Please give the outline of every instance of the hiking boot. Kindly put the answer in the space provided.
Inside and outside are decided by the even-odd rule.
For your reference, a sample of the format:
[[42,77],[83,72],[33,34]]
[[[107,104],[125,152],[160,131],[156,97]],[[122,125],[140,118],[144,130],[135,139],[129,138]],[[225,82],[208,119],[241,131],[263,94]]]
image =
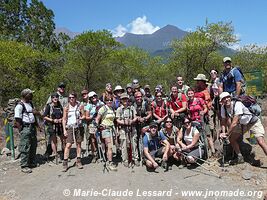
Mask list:
[[123,166],[128,168],[129,164],[128,166],[128,161],[124,161],[123,164]]
[[229,165],[241,164],[244,163],[244,159],[243,156],[238,156],[238,157],[234,159],[229,161]]
[[117,171],[117,168],[115,164],[111,162],[110,162],[107,164],[107,168],[111,171]]
[[35,163],[31,163],[30,165],[29,163],[29,168],[34,168],[39,167],[39,164]]
[[135,159],[134,164],[136,167],[140,167],[140,163],[137,159],[136,161]]
[[63,160],[63,168],[62,172],[67,172],[68,168],[68,161],[67,160]]
[[79,169],[83,169],[83,166],[81,162],[81,158],[77,158],[76,163],[77,168]]
[[92,161],[90,162],[95,163],[96,163],[98,159],[96,155],[93,155]]
[[22,169],[21,167],[21,172],[25,173],[29,173],[27,174],[32,173],[32,170],[28,167],[23,167]]

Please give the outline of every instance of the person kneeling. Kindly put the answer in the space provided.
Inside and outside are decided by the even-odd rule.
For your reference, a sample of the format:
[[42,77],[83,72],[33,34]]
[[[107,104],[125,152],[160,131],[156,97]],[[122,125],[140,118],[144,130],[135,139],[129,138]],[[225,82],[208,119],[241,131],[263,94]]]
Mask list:
[[170,145],[167,139],[161,131],[158,131],[158,127],[157,123],[153,122],[149,125],[149,129],[145,134],[144,139],[143,137],[144,152],[146,163],[146,167],[154,169],[158,168],[158,163],[156,162],[156,158],[161,158],[163,159],[163,163],[167,163],[169,158],[171,154],[170,149]]

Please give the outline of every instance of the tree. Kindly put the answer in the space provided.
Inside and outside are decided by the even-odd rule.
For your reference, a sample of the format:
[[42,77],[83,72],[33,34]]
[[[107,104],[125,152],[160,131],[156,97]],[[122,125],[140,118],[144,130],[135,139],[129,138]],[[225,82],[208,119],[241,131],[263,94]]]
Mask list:
[[[188,80],[192,80],[192,79],[196,74],[194,73],[203,73],[203,69],[208,74],[208,68],[211,68],[215,63],[210,61],[218,60],[220,56],[217,51],[229,45],[233,44],[238,41],[233,33],[234,30],[231,23],[218,22],[218,23],[207,24],[203,27],[198,27],[197,31],[192,32],[187,35],[181,40],[176,40],[171,44],[174,50],[172,56],[170,65],[171,71],[175,72],[179,70]],[[217,64],[218,67],[218,61]]]

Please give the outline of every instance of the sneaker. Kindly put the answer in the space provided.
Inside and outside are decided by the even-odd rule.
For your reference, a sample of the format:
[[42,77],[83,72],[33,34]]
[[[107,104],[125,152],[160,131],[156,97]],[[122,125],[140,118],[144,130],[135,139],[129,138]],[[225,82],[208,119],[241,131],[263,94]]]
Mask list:
[[123,164],[123,166],[128,168],[129,164],[128,166],[128,161],[124,161]]
[[28,167],[23,167],[22,169],[21,167],[21,172],[26,173],[32,173],[32,170]]
[[107,168],[111,171],[117,171],[117,168],[115,164],[111,162],[112,163],[108,163]]

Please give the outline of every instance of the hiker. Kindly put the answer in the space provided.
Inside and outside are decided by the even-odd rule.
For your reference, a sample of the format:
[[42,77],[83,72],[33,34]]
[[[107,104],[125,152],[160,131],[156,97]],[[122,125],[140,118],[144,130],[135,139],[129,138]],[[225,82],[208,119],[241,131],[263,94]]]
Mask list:
[[175,149],[177,145],[177,142],[179,130],[176,126],[173,125],[173,122],[171,117],[166,117],[164,121],[164,124],[160,131],[164,134],[170,144],[170,150],[171,154],[175,160],[180,160],[180,156],[179,153],[176,152]]
[[[210,96],[212,100],[212,105],[210,110],[210,114],[211,126],[213,123],[214,127],[212,128],[210,128],[215,130],[215,126],[219,123],[220,117],[220,109],[219,94],[219,84],[220,84],[218,76],[218,72],[216,69],[212,69],[211,71],[210,69],[210,78],[211,86],[210,84],[209,90]],[[218,139],[219,134],[217,131],[217,135],[213,137],[214,141],[217,139]]]
[[66,145],[64,153],[63,170],[65,173],[68,169],[68,162],[70,150],[74,141],[76,144],[76,150],[77,156],[76,161],[76,165],[78,169],[83,169],[82,163],[81,160],[81,150],[82,152],[81,144],[84,139],[84,128],[82,122],[85,118],[84,106],[81,105],[77,100],[77,94],[74,92],[70,92],[68,98],[69,98],[69,102],[65,108],[64,106],[63,115],[63,129],[64,135],[66,138]]
[[117,110],[120,106],[120,97],[123,92],[125,92],[125,90],[119,85],[117,85],[114,90],[113,92],[114,96],[113,103],[113,110]]
[[219,93],[226,92],[230,93],[232,95],[230,96],[235,96],[237,97],[245,93],[244,83],[245,83],[244,77],[242,73],[239,69],[238,67],[234,67],[232,66],[232,62],[230,57],[224,57],[223,60],[224,70],[220,78],[220,82]]
[[149,85],[145,85],[144,88],[145,94],[144,99],[145,99],[149,102],[151,102],[156,98],[151,94],[150,87]]
[[171,117],[173,120],[174,124],[177,128],[181,128],[183,119],[186,115],[187,106],[187,102],[186,95],[178,92],[178,89],[176,85],[173,85],[171,88],[171,94],[167,105],[170,110]]
[[86,106],[85,108],[86,114],[86,119],[88,123],[88,129],[86,135],[87,136],[86,141],[86,151],[87,157],[89,154],[89,141],[91,145],[91,147],[92,157],[93,157],[92,161],[94,164],[97,160],[96,153],[97,149],[96,144],[96,136],[95,136],[97,129],[95,122],[96,117],[99,110],[104,104],[103,102],[99,100],[97,95],[94,91],[90,91],[88,96],[89,98],[89,102]]
[[107,151],[106,150],[107,154],[108,164],[107,166],[110,171],[117,171],[117,169],[116,165],[112,162],[113,154],[112,148],[113,146],[113,138],[115,135],[115,129],[114,124],[115,114],[112,107],[113,100],[114,99],[110,97],[106,97],[104,100],[105,105],[100,108],[98,112],[97,116],[95,120],[98,129],[102,129],[101,133],[101,137],[104,141]]
[[145,92],[144,89],[141,88],[141,85],[140,85],[138,80],[137,79],[133,79],[132,84],[133,90],[134,88],[134,94],[136,91],[140,91],[142,94],[142,96],[145,96]]
[[165,163],[168,162],[168,159],[171,155],[170,149],[170,145],[167,139],[161,131],[158,131],[158,124],[152,121],[149,125],[149,131],[146,132],[143,138],[143,142],[144,150],[143,148],[144,153],[146,166],[149,168],[155,169],[159,166],[155,159],[158,158],[162,158],[162,159]]
[[126,91],[129,96],[129,102],[132,106],[135,101],[134,95],[134,91],[132,85],[132,83],[128,83],[126,87]]
[[105,91],[100,98],[101,101],[104,102],[104,99],[107,98],[112,98],[113,100],[113,95],[112,84],[111,83],[107,83],[106,86]]
[[121,106],[117,109],[116,114],[116,118],[117,124],[119,128],[119,136],[120,140],[123,165],[127,167],[132,164],[136,166],[140,166],[140,164],[138,160],[138,153],[137,144],[138,146],[137,139],[137,135],[135,125],[136,119],[137,121],[136,111],[135,107],[129,105],[129,97],[127,93],[123,93],[120,98],[121,98]]
[[35,111],[32,102],[33,95],[33,91],[27,88],[27,89],[22,90],[21,95],[21,101],[16,105],[15,110],[14,119],[15,117],[15,127],[18,128],[20,135],[19,151],[21,155],[21,162],[20,160],[21,171],[25,173],[30,173],[32,172],[31,168],[37,167],[36,160],[37,138],[36,134],[37,134],[36,128],[37,122],[35,116]]
[[178,137],[178,143],[180,148],[177,152],[181,151],[184,155],[185,153],[186,162],[191,163],[195,163],[197,159],[202,157],[200,156],[204,154],[204,150],[201,148],[199,148],[200,133],[196,127],[192,125],[192,121],[189,117],[185,117],[183,123],[183,128],[180,129]]
[[178,92],[186,95],[187,93],[187,91],[190,87],[184,84],[183,77],[181,75],[177,75],[176,77],[177,81],[177,86]]
[[[57,152],[57,136],[60,138],[62,146],[62,150],[64,150],[63,133],[62,119],[63,117],[63,108],[59,101],[59,97],[58,93],[53,93],[51,96],[51,101],[53,101],[49,104],[47,104],[43,115],[47,125],[48,126],[47,131],[49,136],[49,140],[51,141],[52,154],[51,157],[55,157],[58,155]],[[62,151],[62,154],[64,154],[64,151]]]
[[[60,82],[58,85],[56,93],[58,94],[58,98],[61,106],[64,108],[68,103],[68,98],[65,93],[66,85],[64,82]],[[52,153],[51,140],[49,139],[50,137],[48,136],[46,151],[44,154],[45,157],[49,157]],[[62,149],[62,152],[64,152],[65,146],[65,139],[63,136],[63,141],[61,145]],[[52,101],[51,97],[50,95],[47,101],[46,105],[49,105]],[[48,124],[44,121],[45,134],[47,134],[47,132],[48,126],[45,124]],[[60,158],[63,159],[63,158],[64,157]]]
[[208,80],[204,74],[198,74],[196,78],[193,79],[196,81],[195,93],[195,97],[197,98],[201,98],[204,100],[208,110],[204,115],[203,118],[204,121],[203,122],[207,127],[205,130],[205,131],[208,141],[211,151],[212,155],[216,154],[215,153],[214,143],[213,141],[215,125],[214,126],[212,115],[214,114],[212,110],[212,102],[207,82]]
[[[68,98],[65,93],[66,84],[64,82],[60,82],[58,85],[56,93],[57,92],[59,96],[59,101],[63,108],[68,104]],[[50,103],[51,103],[52,100],[51,97],[50,95],[47,101],[46,105]]]
[[244,163],[244,159],[241,153],[238,142],[240,135],[242,135],[249,131],[254,134],[257,141],[260,146],[263,150],[266,156],[267,154],[267,145],[264,138],[265,131],[260,119],[256,116],[252,114],[246,106],[240,101],[236,101],[232,100],[231,94],[227,92],[220,93],[220,101],[222,105],[221,112],[222,121],[221,122],[221,128],[222,132],[219,136],[224,139],[229,138],[231,146],[237,155],[237,157],[230,161],[230,164],[235,164]]
[[155,94],[155,99],[156,100],[152,101],[151,106],[154,120],[156,120],[160,127],[161,124],[168,115],[168,113],[167,102],[162,99],[162,95],[163,96],[161,92],[159,92]]

